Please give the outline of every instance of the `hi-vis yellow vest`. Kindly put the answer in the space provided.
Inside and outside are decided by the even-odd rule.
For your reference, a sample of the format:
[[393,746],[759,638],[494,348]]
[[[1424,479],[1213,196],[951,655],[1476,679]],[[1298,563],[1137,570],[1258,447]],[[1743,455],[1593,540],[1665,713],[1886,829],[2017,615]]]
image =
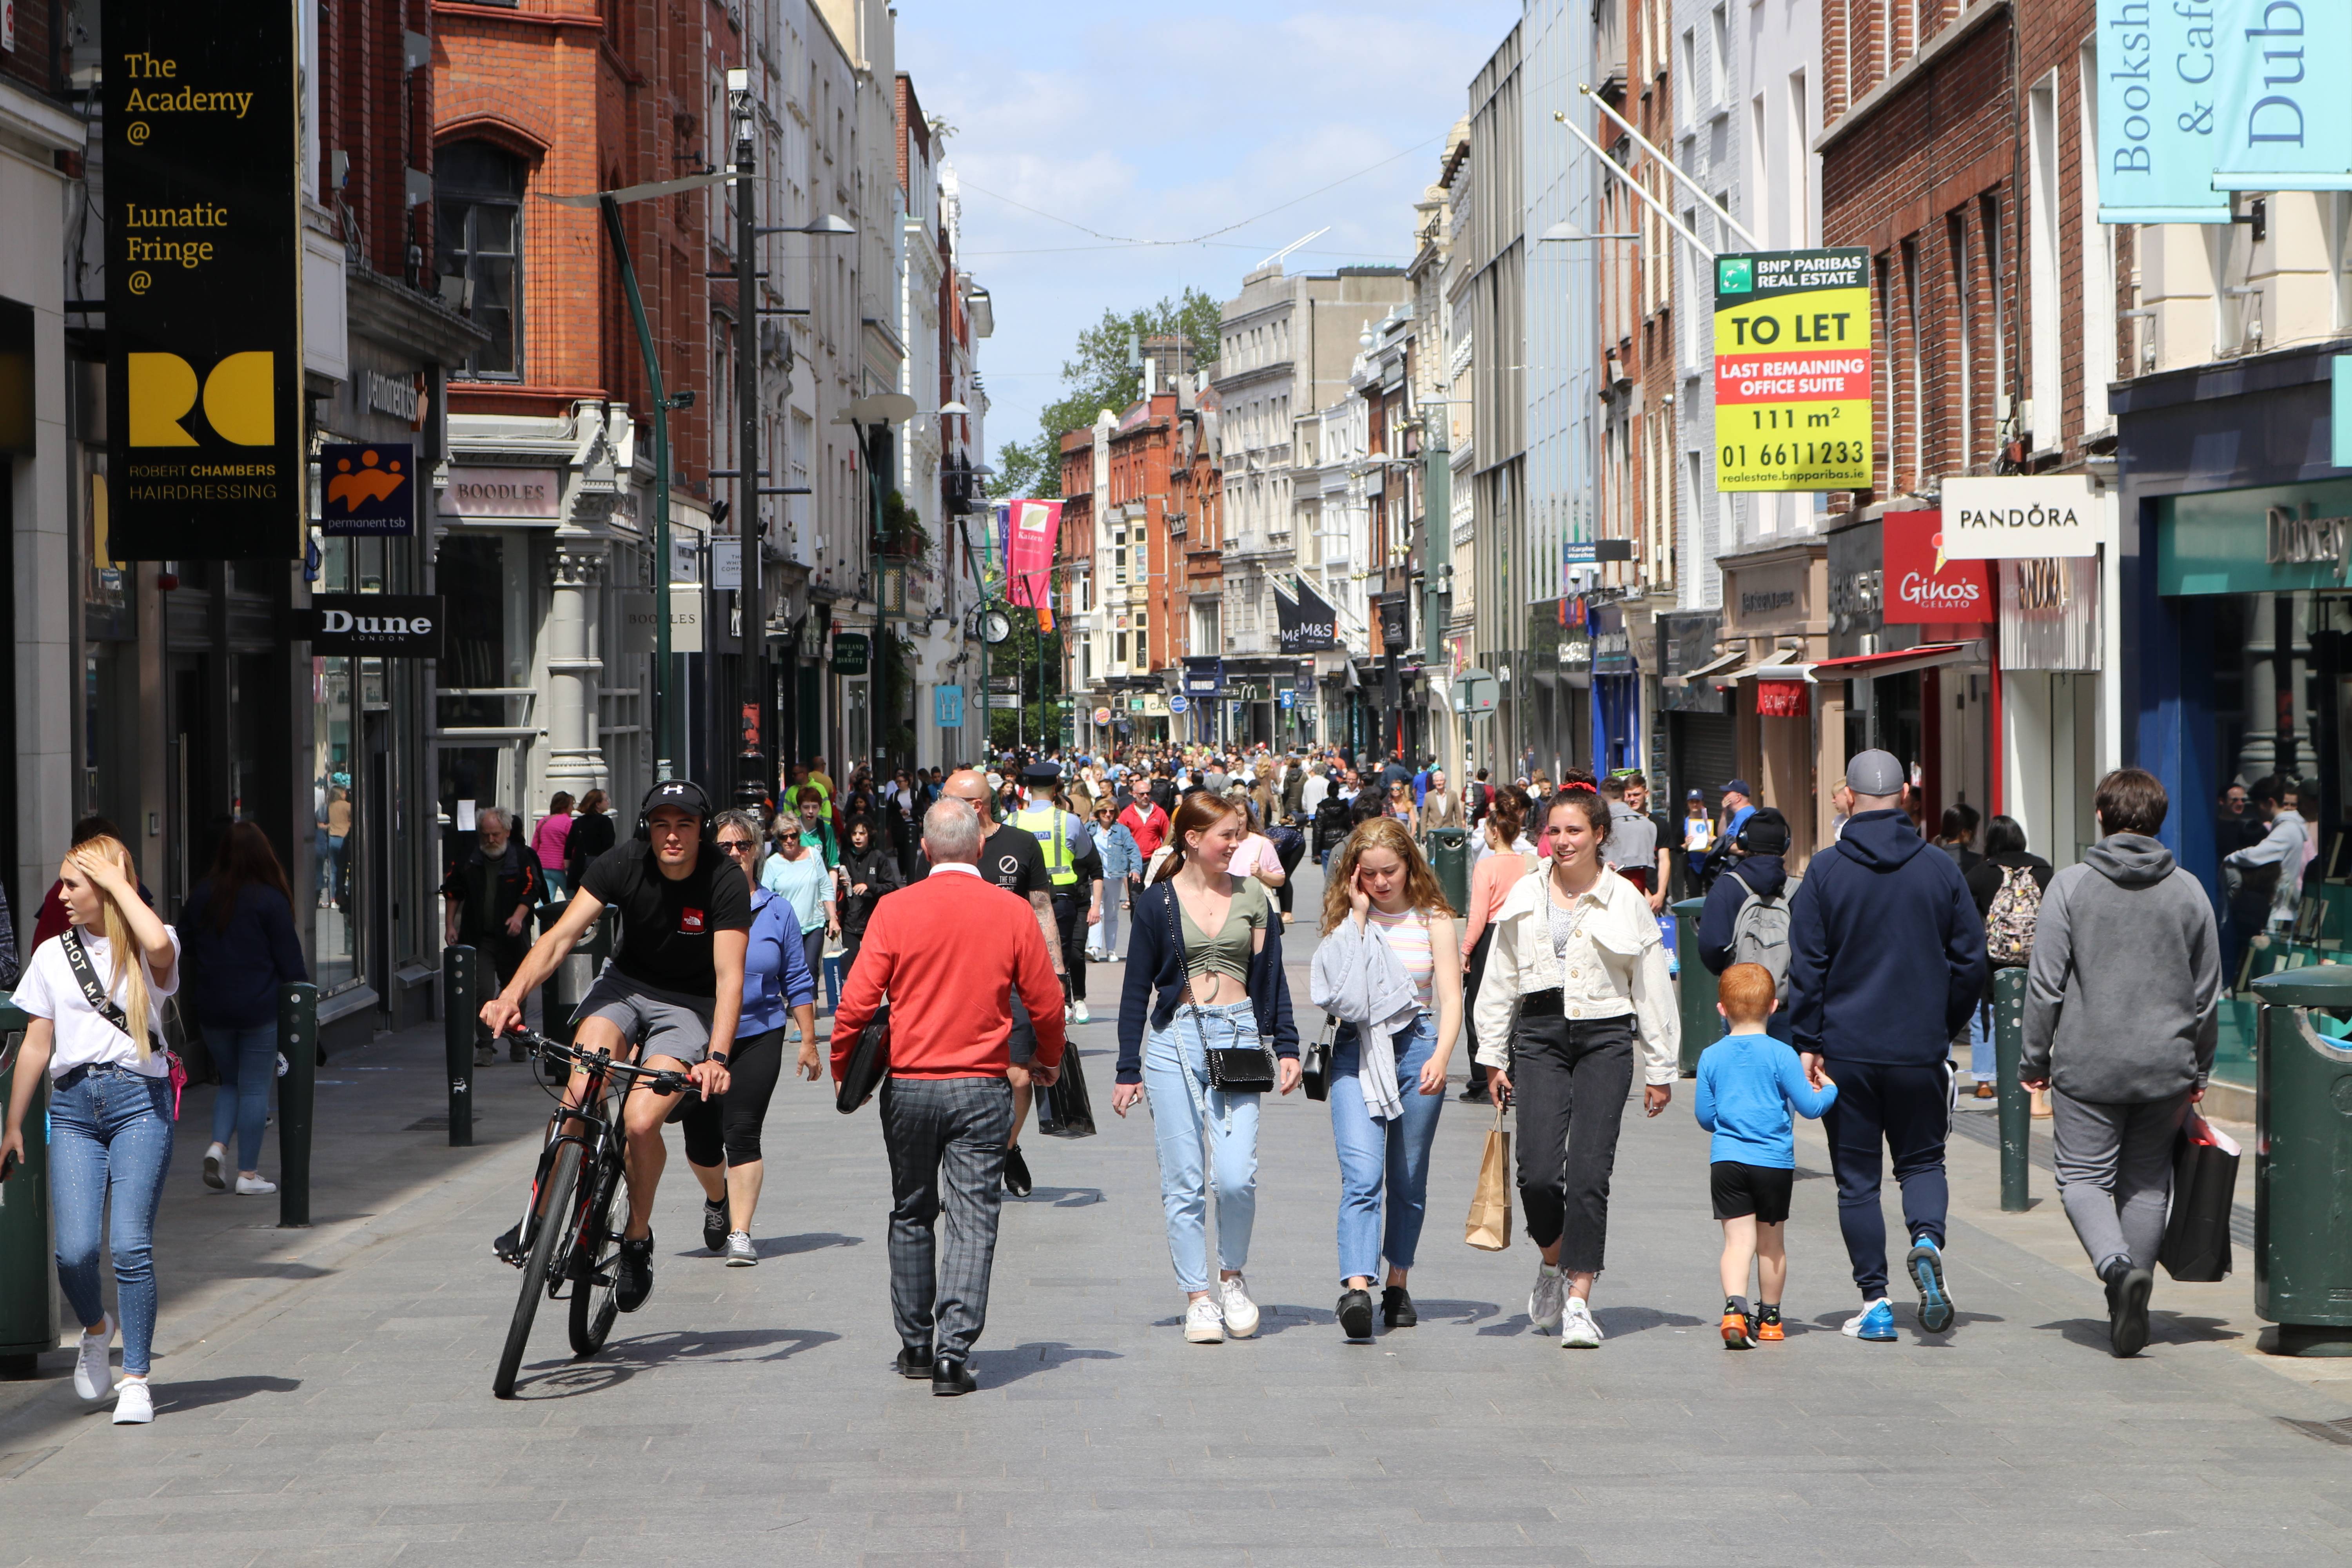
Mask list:
[[1013,826],[1032,834],[1039,842],[1053,886],[1057,889],[1075,886],[1078,879],[1064,823],[1068,814],[1049,804],[1026,806],[1013,816]]

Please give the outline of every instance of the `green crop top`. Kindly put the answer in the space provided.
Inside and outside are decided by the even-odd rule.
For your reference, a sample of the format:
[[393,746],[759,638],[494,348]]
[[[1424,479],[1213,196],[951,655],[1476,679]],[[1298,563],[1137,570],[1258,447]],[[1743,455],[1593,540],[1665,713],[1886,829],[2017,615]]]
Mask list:
[[1246,986],[1254,947],[1254,932],[1266,928],[1270,908],[1262,884],[1254,878],[1242,878],[1222,928],[1213,936],[1202,931],[1178,898],[1188,980],[1213,973],[1231,975]]

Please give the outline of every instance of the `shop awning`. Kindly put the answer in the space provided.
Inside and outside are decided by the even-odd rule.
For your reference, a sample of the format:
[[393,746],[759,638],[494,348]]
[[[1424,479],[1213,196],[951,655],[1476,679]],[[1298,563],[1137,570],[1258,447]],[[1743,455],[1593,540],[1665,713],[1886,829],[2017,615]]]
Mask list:
[[1686,686],[1696,683],[1727,683],[1737,677],[1727,678],[1726,681],[1718,682],[1714,679],[1742,663],[1747,657],[1745,649],[1737,649],[1722,655],[1682,675],[1666,678],[1664,683],[1670,686]]
[[1810,663],[1781,663],[1755,666],[1741,672],[1743,677],[1751,677],[1759,680],[1808,684],[1814,683],[1816,665]]
[[1955,663],[1981,661],[1985,656],[1982,643],[1976,641],[1930,644],[1885,653],[1823,659],[1811,667],[1814,679],[1871,679],[1898,675]]

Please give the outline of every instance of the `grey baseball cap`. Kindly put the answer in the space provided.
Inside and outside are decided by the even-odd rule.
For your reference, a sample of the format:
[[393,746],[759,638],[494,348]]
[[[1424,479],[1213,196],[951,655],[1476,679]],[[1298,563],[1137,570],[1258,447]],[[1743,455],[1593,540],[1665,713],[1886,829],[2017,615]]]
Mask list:
[[1905,772],[1896,758],[1885,751],[1874,749],[1861,752],[1851,759],[1846,769],[1845,782],[1857,795],[1881,797],[1900,795],[1906,782]]

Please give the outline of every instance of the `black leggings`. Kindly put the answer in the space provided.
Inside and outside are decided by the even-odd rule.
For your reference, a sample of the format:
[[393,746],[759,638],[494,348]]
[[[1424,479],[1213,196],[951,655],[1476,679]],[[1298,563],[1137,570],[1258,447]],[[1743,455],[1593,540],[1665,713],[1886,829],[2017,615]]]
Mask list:
[[739,1037],[730,1057],[730,1089],[716,1100],[696,1098],[682,1119],[687,1154],[690,1163],[707,1168],[746,1164],[761,1160],[761,1130],[781,1073],[785,1031],[780,1027],[746,1039]]
[[1067,975],[1065,984],[1066,1001],[1085,1001],[1087,961],[1085,952],[1085,922],[1083,917],[1089,900],[1083,882],[1071,891],[1053,893],[1052,901],[1059,944]]

